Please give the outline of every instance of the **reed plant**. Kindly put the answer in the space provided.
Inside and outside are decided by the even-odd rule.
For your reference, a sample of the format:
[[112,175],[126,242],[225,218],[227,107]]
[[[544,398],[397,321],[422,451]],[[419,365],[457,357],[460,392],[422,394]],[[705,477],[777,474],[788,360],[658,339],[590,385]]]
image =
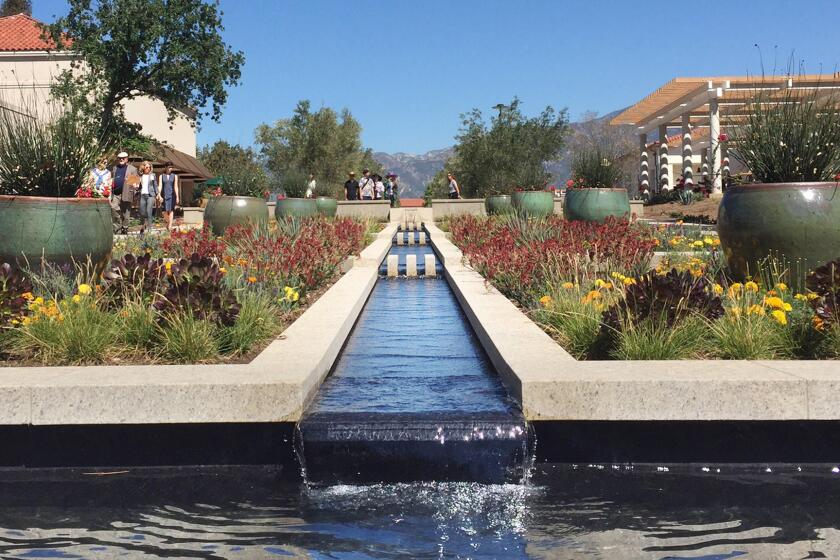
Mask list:
[[681,360],[702,358],[708,351],[708,331],[705,323],[700,316],[693,314],[673,325],[664,317],[651,317],[638,322],[628,323],[626,327],[615,333],[613,347],[609,352],[609,357],[618,360]]
[[571,164],[571,181],[566,185],[572,188],[615,188],[626,182],[626,176],[620,165],[615,162],[615,154],[601,146],[593,145],[582,145],[573,154]]
[[586,299],[584,291],[579,284],[565,282],[559,285],[556,284],[546,290],[546,294],[540,300],[540,304],[532,313],[532,318],[568,352],[577,359],[591,358],[596,356],[601,324],[601,310]]
[[187,363],[191,364],[206,363],[214,360],[219,353],[217,326],[212,322],[195,318],[190,311],[178,311],[166,315],[160,324],[159,337],[162,358],[175,363]]
[[840,98],[837,94],[814,88],[809,90],[788,88],[780,92],[762,90],[756,93],[749,105],[743,126],[733,127],[731,155],[751,171],[755,181],[762,183],[774,183],[834,181],[840,171],[840,113],[838,109]]
[[278,332],[280,328],[280,322],[278,309],[273,300],[267,293],[259,291],[244,291],[238,297],[241,307],[235,323],[231,326],[220,329],[218,333],[218,346],[221,353],[227,355],[240,355],[248,352],[261,342],[267,340]]

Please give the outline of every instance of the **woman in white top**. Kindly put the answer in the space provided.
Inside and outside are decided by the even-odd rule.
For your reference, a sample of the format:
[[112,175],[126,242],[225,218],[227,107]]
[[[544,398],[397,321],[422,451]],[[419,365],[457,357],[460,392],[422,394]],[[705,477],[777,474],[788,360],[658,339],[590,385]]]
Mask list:
[[374,176],[375,182],[375,200],[381,200],[384,198],[385,186],[381,176],[378,174]]
[[156,178],[152,170],[152,164],[148,161],[144,161],[141,165],[139,170],[141,174],[140,187],[140,204],[139,211],[141,218],[145,219],[144,225],[141,228],[140,232],[141,236],[145,232],[146,228],[151,229],[153,223],[155,203],[158,193]]
[[309,181],[307,185],[307,189],[305,195],[306,198],[312,198],[315,196],[316,188],[316,182],[314,174],[309,174]]

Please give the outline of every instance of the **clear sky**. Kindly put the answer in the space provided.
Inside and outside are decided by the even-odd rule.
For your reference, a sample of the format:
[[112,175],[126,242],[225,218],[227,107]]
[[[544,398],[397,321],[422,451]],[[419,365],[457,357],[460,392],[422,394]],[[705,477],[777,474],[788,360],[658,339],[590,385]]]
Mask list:
[[[227,42],[247,56],[241,85],[231,91],[221,122],[205,121],[198,135],[199,146],[220,139],[251,145],[256,125],[290,115],[298,99],[311,99],[313,106],[348,107],[363,126],[363,142],[376,151],[419,153],[451,145],[459,125],[459,114],[475,107],[487,110],[518,95],[527,113],[536,113],[547,104],[568,110],[573,119],[590,109],[604,114],[634,103],[673,77],[761,73],[758,43],[768,72],[772,70],[774,54],[783,69],[792,51],[810,72],[835,71],[840,63],[837,29],[840,0],[762,0],[641,2],[625,0],[474,0],[221,0]],[[66,0],[33,0],[33,16],[46,22],[67,10]]]

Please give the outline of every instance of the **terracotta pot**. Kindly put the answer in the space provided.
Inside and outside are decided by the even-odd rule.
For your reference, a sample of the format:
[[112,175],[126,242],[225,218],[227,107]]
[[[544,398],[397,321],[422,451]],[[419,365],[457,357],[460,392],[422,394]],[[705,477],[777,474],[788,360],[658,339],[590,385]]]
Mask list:
[[630,217],[630,205],[626,189],[622,188],[569,188],[566,192],[563,205],[564,219],[573,220],[603,222],[607,217],[626,218]]
[[96,266],[104,265],[110,256],[113,245],[113,232],[110,203],[106,198],[68,198],[0,195],[0,262],[16,263],[34,268],[40,265],[42,257],[48,262],[59,265],[73,264],[86,265],[88,260]]
[[219,236],[223,235],[226,228],[231,225],[238,224],[264,222],[268,221],[268,210],[266,201],[260,198],[244,196],[214,196],[209,199],[204,214],[204,221],[211,226],[214,235]]
[[840,257],[840,184],[833,182],[751,184],[730,187],[725,192],[719,208],[717,227],[727,264],[734,273],[742,278],[756,274],[762,261],[770,257],[778,258],[791,272],[790,282],[799,288],[807,272],[820,265]]
[[530,217],[540,217],[552,215],[554,211],[554,198],[552,193],[547,191],[518,191],[513,194],[512,201],[514,209],[523,216]]

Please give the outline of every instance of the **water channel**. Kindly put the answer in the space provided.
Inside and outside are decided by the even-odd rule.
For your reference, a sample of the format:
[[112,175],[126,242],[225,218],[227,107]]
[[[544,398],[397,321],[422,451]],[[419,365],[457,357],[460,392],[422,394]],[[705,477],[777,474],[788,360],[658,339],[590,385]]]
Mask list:
[[[303,418],[296,436],[304,474],[273,467],[131,468],[97,476],[82,469],[8,471],[0,480],[0,558],[303,558],[326,559],[464,558],[629,559],[840,558],[840,503],[833,497],[840,488],[840,468],[834,465],[659,465],[532,463],[533,442],[515,401],[509,398],[439,269],[436,277],[380,278],[329,376]],[[406,254],[430,254],[430,247],[393,246],[404,268]]]

